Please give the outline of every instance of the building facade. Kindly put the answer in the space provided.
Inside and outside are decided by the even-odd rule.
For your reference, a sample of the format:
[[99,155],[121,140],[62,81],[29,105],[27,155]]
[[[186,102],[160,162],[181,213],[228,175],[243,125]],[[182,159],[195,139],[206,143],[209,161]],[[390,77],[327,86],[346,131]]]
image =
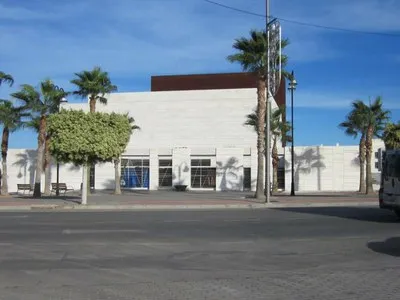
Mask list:
[[[247,114],[251,113],[257,104],[256,81],[252,75],[245,73],[233,73],[229,74],[218,74],[152,77],[152,92],[116,93],[109,95],[107,105],[97,104],[96,111],[126,113],[135,118],[136,123],[141,129],[134,132],[121,160],[121,188],[132,189],[167,189],[177,185],[186,185],[188,189],[210,189],[218,191],[231,190],[254,190],[257,166],[256,134],[252,128],[244,125]],[[107,189],[113,187],[114,168],[113,164],[100,164],[95,167],[92,183],[95,189]],[[81,109],[88,112],[88,103],[70,103],[64,105],[63,109]],[[277,107],[275,100],[271,99],[272,110]],[[283,155],[283,147],[279,150]]]
[[[97,104],[96,111],[126,113],[135,118],[136,123],[141,129],[134,132],[122,157],[120,168],[122,189],[141,189],[148,190],[171,189],[176,185],[186,185],[189,190],[242,191],[254,191],[257,172],[257,159],[256,134],[252,128],[244,125],[247,115],[255,109],[257,104],[256,79],[249,73],[216,74],[167,76],[154,76],[151,80],[151,92],[115,93],[107,96],[108,105]],[[359,179],[358,146],[295,146],[295,191],[354,191],[358,189]],[[10,149],[8,156],[8,180],[10,192],[16,192],[18,183],[33,183],[35,177],[36,149]],[[113,189],[115,185],[115,169],[112,163],[96,164],[91,176],[91,186],[96,189]],[[290,148],[278,143],[278,152],[281,157],[278,172],[279,189],[290,191],[291,179]],[[60,181],[79,191],[82,181],[82,168],[71,165],[60,165]],[[271,99],[272,110],[285,104],[285,82],[283,81],[275,99]],[[62,108],[89,111],[89,103],[65,103]],[[51,166],[51,182],[56,182],[56,166],[54,161]],[[376,140],[374,144],[374,150],[383,147],[383,142]],[[42,190],[45,184],[43,175],[42,182]],[[375,167],[374,174],[378,172]]]

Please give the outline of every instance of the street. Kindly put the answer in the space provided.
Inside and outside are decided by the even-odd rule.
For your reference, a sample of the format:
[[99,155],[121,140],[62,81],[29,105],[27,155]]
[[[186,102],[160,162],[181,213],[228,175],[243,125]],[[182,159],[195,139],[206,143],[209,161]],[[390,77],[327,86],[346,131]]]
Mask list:
[[0,213],[0,299],[41,299],[83,299],[191,299],[258,299],[263,300],[308,299],[399,299],[400,285],[400,224],[392,212],[370,207],[312,207],[249,210],[104,212],[36,212]]

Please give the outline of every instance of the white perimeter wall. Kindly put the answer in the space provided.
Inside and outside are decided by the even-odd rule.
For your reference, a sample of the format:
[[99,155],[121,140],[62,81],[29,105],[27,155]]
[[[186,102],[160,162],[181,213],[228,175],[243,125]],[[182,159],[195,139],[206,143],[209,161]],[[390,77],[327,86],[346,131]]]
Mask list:
[[[183,147],[171,149],[154,149],[140,150],[141,155],[131,155],[125,157],[138,158],[148,158],[150,162],[150,189],[158,189],[158,160],[169,156],[173,161],[173,184],[186,184],[190,190],[191,159],[198,158],[206,158],[211,159],[211,166],[216,168],[216,191],[232,190],[243,191],[244,168],[251,168],[251,180],[252,190],[255,190],[255,185],[257,166],[256,148],[224,148],[192,149]],[[314,147],[295,147],[295,183],[296,191],[358,191],[359,181],[358,146],[316,146]],[[36,150],[28,149],[10,149],[8,155],[8,183],[10,192],[16,192],[18,183],[28,183],[33,184],[35,176],[36,160]],[[115,185],[114,176],[114,165],[110,163],[96,165],[96,189],[113,189]],[[64,182],[78,191],[82,180],[82,168],[69,165],[60,165],[60,182]],[[290,191],[291,178],[290,147],[285,152],[285,190]],[[51,182],[56,182],[56,166],[53,162],[51,169]],[[374,152],[383,146],[382,141],[374,141]],[[372,157],[373,174],[378,174],[375,164],[376,158]],[[44,175],[42,175],[42,191],[44,188]],[[377,183],[374,188],[378,188]]]
[[[33,185],[34,183],[36,171],[36,149],[9,149],[7,162],[8,174],[8,182],[9,192],[17,192],[17,184],[29,184]],[[60,166],[60,182],[64,182],[75,189],[79,190],[82,179],[82,175],[81,168],[70,164]],[[56,182],[56,165],[54,162],[51,167],[51,182]],[[44,189],[44,172],[42,175],[42,192]]]
[[[358,158],[359,151],[358,146],[300,146],[294,148],[295,156],[294,168],[295,180],[295,190],[298,191],[357,191],[359,187],[359,180],[360,168]],[[287,147],[285,153],[285,190],[290,192],[291,182],[291,148]],[[384,148],[384,143],[380,140],[374,140],[373,145],[374,153],[380,148]],[[372,160],[372,173],[376,176],[379,172],[375,167],[376,158],[374,154]],[[374,184],[375,191],[379,188],[379,184]]]

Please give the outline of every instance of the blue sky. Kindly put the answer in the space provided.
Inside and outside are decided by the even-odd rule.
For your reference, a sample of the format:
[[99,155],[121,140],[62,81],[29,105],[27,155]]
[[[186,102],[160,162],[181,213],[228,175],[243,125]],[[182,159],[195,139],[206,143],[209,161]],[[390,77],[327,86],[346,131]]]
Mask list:
[[[37,85],[39,81],[49,77],[67,90],[71,88],[69,82],[73,73],[99,65],[109,72],[120,91],[145,91],[150,89],[150,75],[178,74],[239,71],[241,66],[227,62],[226,56],[232,53],[232,44],[235,38],[248,35],[250,28],[263,29],[265,22],[263,18],[244,14],[219,7],[200,0],[74,0],[62,1],[40,0],[0,0],[0,70],[13,74],[17,83],[11,90],[4,85],[0,88],[0,97],[5,97],[23,83]],[[394,36],[362,34],[316,28],[282,21],[283,36],[292,41],[286,52],[290,58],[287,70],[294,70],[298,81],[298,88],[295,94],[295,136],[297,145],[313,145],[356,144],[357,140],[345,136],[337,126],[344,118],[353,100],[360,99],[367,101],[381,94],[386,108],[391,110],[394,122],[400,119],[399,83],[400,47],[400,0],[302,0],[271,0],[271,14],[284,19],[354,30],[399,34]],[[215,0],[219,3],[262,14],[265,10],[265,0]],[[11,135],[10,148],[36,147],[36,135],[29,131],[21,131]]]

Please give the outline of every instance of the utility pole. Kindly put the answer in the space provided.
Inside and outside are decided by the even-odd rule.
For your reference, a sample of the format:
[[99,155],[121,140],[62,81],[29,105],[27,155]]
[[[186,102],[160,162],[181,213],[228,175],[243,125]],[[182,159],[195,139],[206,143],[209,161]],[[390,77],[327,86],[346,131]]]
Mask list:
[[266,131],[265,135],[266,139],[266,149],[264,149],[265,153],[266,161],[265,168],[266,166],[265,190],[266,202],[269,203],[270,201],[270,159],[271,155],[270,150],[270,108],[271,108],[269,100],[269,96],[270,86],[269,87],[270,79],[269,81],[270,73],[270,63],[269,65],[270,58],[269,47],[270,49],[269,41],[270,37],[269,33],[270,5],[270,1],[266,0],[266,23],[267,45],[266,53],[267,59],[266,82],[266,109],[267,107],[266,114],[267,112],[266,119]]

